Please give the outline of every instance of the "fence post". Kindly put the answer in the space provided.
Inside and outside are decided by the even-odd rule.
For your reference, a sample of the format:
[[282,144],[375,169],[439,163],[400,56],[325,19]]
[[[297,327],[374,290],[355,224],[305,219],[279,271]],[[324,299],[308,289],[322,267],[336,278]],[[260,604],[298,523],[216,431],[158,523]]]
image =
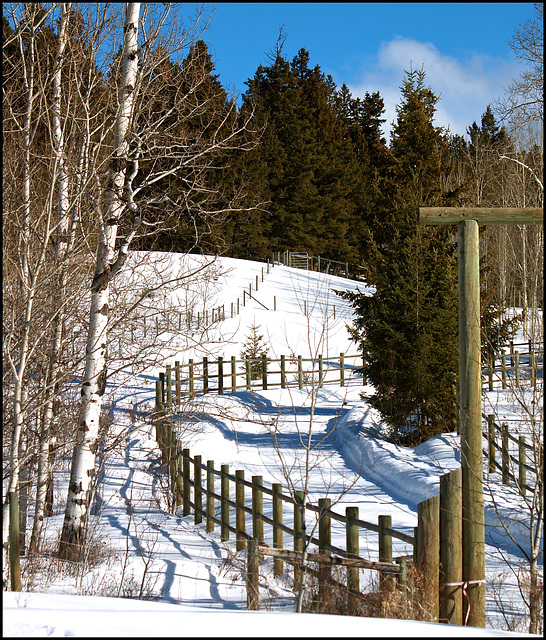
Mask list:
[[244,535],[246,531],[246,520],[244,508],[245,504],[244,472],[243,470],[236,470],[236,486],[235,490],[236,496],[236,548],[237,551],[244,549],[246,545],[246,540]]
[[[304,513],[304,509],[303,507],[305,495],[305,491],[294,491],[294,529],[293,539],[294,551],[303,552],[303,547]],[[298,564],[294,564],[294,583],[293,587],[295,592],[297,592],[301,578],[301,568]]]
[[[324,547],[331,544],[331,517],[327,512],[331,506],[331,498],[323,498],[318,500],[318,505],[320,509],[318,526],[319,532],[319,554],[330,555],[330,552]],[[318,600],[316,604],[318,607],[325,598],[329,584],[331,581],[331,567],[325,566],[319,567],[319,579]]]
[[177,507],[183,505],[184,486],[183,473],[183,456],[182,451],[179,444],[176,449],[176,501],[175,503]]
[[507,377],[506,360],[506,356],[504,353],[501,355],[502,379],[502,388],[504,391],[507,387]]
[[195,506],[194,511],[194,523],[198,524],[202,522],[202,468],[201,470],[202,459],[201,455],[194,455],[194,502]]
[[507,423],[502,423],[501,427],[502,449],[502,484],[509,485],[509,460],[508,427]]
[[20,551],[19,511],[18,498],[17,491],[9,492],[9,559],[10,581],[11,591],[21,591]]
[[218,371],[218,394],[223,394],[223,358],[219,356],[218,359],[217,365]]
[[[389,515],[379,515],[378,518],[379,533],[378,531],[379,545],[379,562],[385,562],[392,563],[392,538],[390,534],[386,533],[385,528],[392,528],[392,517]],[[384,576],[380,572],[380,585],[386,585],[392,582],[392,576]]]
[[246,374],[246,388],[249,392],[251,389],[251,369],[250,356],[248,355],[247,354],[245,362]]
[[492,414],[487,415],[488,431],[488,456],[489,462],[488,469],[489,473],[494,473],[496,469],[495,460],[495,453],[496,455],[495,446],[495,428],[494,415]]
[[247,557],[246,587],[247,589],[247,610],[259,610],[259,561],[257,548],[258,544],[257,540],[250,539],[248,542]]
[[182,452],[183,470],[183,515],[189,515],[191,511],[190,501],[191,497],[190,468],[190,460],[189,449],[185,448]]
[[223,464],[221,468],[221,541],[227,541],[229,538],[229,531],[228,527],[229,523],[229,480],[228,476],[229,472],[229,465]]
[[526,470],[525,466],[526,462],[526,440],[525,436],[519,436],[519,454],[518,458],[519,468],[519,490],[520,494],[524,497],[526,496]]
[[462,469],[458,468],[440,477],[440,582],[439,622],[458,625],[463,625],[462,606]]
[[189,371],[189,395],[190,399],[194,399],[194,364],[193,359],[189,359],[189,365],[188,363]]
[[202,365],[203,369],[203,393],[206,394],[209,392],[208,383],[208,357],[203,357]]
[[267,390],[267,357],[264,353],[262,356],[262,385],[264,390]]
[[236,357],[232,355],[231,360],[231,380],[232,392],[235,393],[237,389],[236,372]]
[[[359,507],[346,507],[346,548],[348,553],[353,557],[358,557],[359,553],[359,527],[353,521],[358,519],[359,515]],[[359,584],[359,569],[355,567],[349,567],[347,570],[347,601],[348,615],[354,615],[356,612],[357,602],[357,595],[360,591]]]
[[493,391],[493,379],[494,357],[493,357],[489,359],[488,366],[488,387],[489,391]]
[[285,355],[281,355],[280,361],[281,373],[281,388],[284,389],[286,388],[286,360]]
[[303,389],[303,375],[302,356],[298,354],[298,385],[299,389]]
[[206,478],[207,487],[206,514],[207,518],[206,523],[206,532],[208,533],[214,531],[214,491],[215,486],[214,464],[214,460],[207,460],[207,480]]
[[161,404],[165,406],[165,373],[160,371],[159,376],[160,390],[160,394]]
[[340,385],[341,387],[345,386],[345,382],[344,361],[344,353],[340,353]]
[[262,516],[263,512],[263,493],[260,489],[263,483],[262,476],[252,476],[252,507],[253,529],[253,539],[259,542],[264,542],[264,529]]
[[165,377],[166,383],[166,404],[168,409],[172,411],[172,380],[171,365],[166,365],[166,373]]
[[323,388],[323,356],[321,353],[318,357],[319,373],[319,388]]
[[534,389],[536,386],[536,369],[535,358],[534,353],[530,352],[529,359],[530,371],[531,385]]
[[436,495],[418,504],[418,518],[419,536],[418,534],[420,567],[423,574],[426,591],[430,593],[431,600],[427,603],[429,610],[433,617],[433,621],[437,623],[439,611],[439,495]]
[[516,351],[515,354],[515,367],[516,385],[519,386],[520,380],[519,356],[520,355],[518,351]]
[[[279,527],[279,523],[281,526],[283,521],[282,514],[282,501],[281,497],[283,488],[281,484],[276,483],[272,485],[273,497],[273,548],[283,549],[283,530]],[[283,560],[274,557],[273,564],[274,575],[278,577],[283,576]]]
[[175,394],[177,406],[180,407],[181,401],[181,383],[180,362],[175,360]]

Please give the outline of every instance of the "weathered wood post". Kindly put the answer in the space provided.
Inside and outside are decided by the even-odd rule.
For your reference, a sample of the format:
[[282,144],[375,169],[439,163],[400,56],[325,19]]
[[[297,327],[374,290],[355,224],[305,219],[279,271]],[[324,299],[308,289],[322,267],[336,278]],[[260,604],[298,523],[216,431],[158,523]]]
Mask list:
[[[278,525],[282,525],[283,521],[282,502],[281,498],[283,489],[282,484],[276,483],[272,485],[273,497],[273,548],[283,549],[283,529]],[[274,558],[273,565],[274,575],[278,577],[283,576],[283,561],[279,558]]]
[[237,389],[237,380],[236,361],[236,357],[232,355],[231,360],[231,389],[233,393],[235,393]]
[[452,207],[426,208],[420,207],[419,212],[419,225],[448,225],[459,224],[458,241],[459,293],[459,374],[461,430],[461,455],[463,498],[463,580],[469,583],[468,596],[468,626],[485,627],[485,540],[483,498],[483,468],[481,436],[481,373],[479,255],[478,223],[489,224],[543,224],[543,208],[458,208]]
[[220,355],[218,358],[217,364],[218,374],[218,394],[223,394],[224,390],[223,385],[223,359]]
[[203,393],[206,394],[209,392],[208,381],[209,376],[208,375],[208,357],[203,357],[202,365],[203,371]]
[[191,504],[190,506],[191,495],[190,462],[189,449],[185,448],[182,452],[183,472],[183,516],[191,514]]
[[343,387],[345,386],[345,370],[344,353],[340,353],[340,386]]
[[180,407],[181,401],[181,383],[180,362],[175,360],[175,394],[177,406]]
[[229,465],[223,464],[221,467],[221,535],[221,541],[227,541],[229,538],[229,484]]
[[418,524],[419,532],[418,536],[419,550],[419,567],[423,574],[425,589],[427,596],[427,608],[433,617],[433,621],[437,621],[439,612],[439,494],[418,504]]
[[321,353],[318,358],[319,374],[319,388],[323,388],[323,356]]
[[525,436],[519,436],[519,453],[518,458],[519,472],[518,476],[519,482],[519,490],[520,494],[524,497],[526,496],[526,470],[525,466],[526,462],[526,440]]
[[[359,553],[359,526],[353,522],[359,518],[359,507],[346,507],[346,549],[350,557],[358,557]],[[347,568],[347,611],[348,615],[353,615],[356,613],[357,601],[357,595],[360,591],[359,580],[359,569],[354,567]]]
[[439,622],[458,625],[463,625],[462,609],[463,605],[462,600],[462,469],[458,468],[440,477],[440,589]]
[[202,510],[203,506],[202,501],[202,470],[201,466],[202,462],[202,455],[194,455],[194,502],[195,506],[194,511],[194,523],[198,524],[202,522]]
[[502,369],[501,378],[502,381],[501,386],[504,391],[507,387],[507,376],[506,359],[506,355],[503,353],[501,356],[501,365]]
[[246,583],[247,593],[247,610],[259,610],[259,570],[258,541],[253,539],[248,540],[247,559]]
[[267,357],[264,353],[262,356],[262,386],[264,390],[267,390],[268,386],[267,379]]
[[207,472],[206,485],[207,489],[206,508],[206,532],[209,533],[214,531],[214,520],[215,502],[214,493],[215,485],[214,464],[214,460],[207,460]]
[[488,434],[488,473],[494,473],[496,469],[495,460],[495,440],[496,432],[494,418],[494,414],[487,414]]
[[[331,517],[328,512],[331,506],[331,498],[323,498],[318,500],[318,505],[320,510],[318,526],[319,532],[319,553],[323,555],[331,555],[326,545],[331,545]],[[319,576],[319,585],[317,606],[320,607],[320,603],[326,600],[329,586],[331,582],[331,567],[325,566],[320,566],[318,574]]]
[[169,410],[172,410],[172,376],[171,365],[166,365],[166,372],[165,376],[166,388],[166,405]]
[[281,376],[281,388],[284,389],[286,388],[286,359],[285,355],[281,355],[280,361],[280,365],[281,369],[280,368]]
[[[299,490],[294,492],[294,510],[293,545],[294,551],[301,552],[303,551],[303,543],[304,521],[305,516],[303,507],[305,495],[304,491]],[[295,592],[298,591],[301,578],[301,568],[298,564],[294,564],[294,583],[293,587]]]
[[251,389],[251,366],[250,357],[251,356],[247,355],[245,360],[246,380],[246,388],[249,392]]
[[244,510],[245,504],[245,497],[244,474],[244,470],[236,470],[236,547],[237,551],[244,549],[246,545],[246,538],[244,534],[246,533],[246,515]]
[[509,459],[510,461],[509,448],[508,427],[507,423],[501,423],[501,447],[502,483],[509,486]]
[[[378,515],[378,523],[379,531],[378,533],[379,553],[378,557],[380,562],[386,562],[391,563],[393,562],[392,549],[392,536],[386,532],[386,529],[392,528],[392,516],[388,515]],[[384,586],[392,582],[392,577],[380,574],[380,585]]]
[[298,387],[299,389],[303,389],[303,373],[302,356],[298,354]]
[[264,542],[264,526],[262,517],[263,511],[263,492],[261,489],[263,482],[262,476],[252,476],[252,509],[253,531],[252,538],[259,542]]
[[188,367],[189,371],[188,370],[189,384],[189,395],[190,399],[193,399],[195,394],[194,391],[194,364],[193,359],[189,359]]

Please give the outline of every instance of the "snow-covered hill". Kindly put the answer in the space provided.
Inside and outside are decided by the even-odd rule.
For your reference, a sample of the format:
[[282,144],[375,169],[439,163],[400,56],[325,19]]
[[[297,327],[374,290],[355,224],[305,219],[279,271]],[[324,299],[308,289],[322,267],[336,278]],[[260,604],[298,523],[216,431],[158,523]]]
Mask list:
[[[92,522],[94,559],[85,575],[54,563],[47,576],[36,564],[26,570],[33,573],[29,593],[5,594],[3,625],[4,636],[80,635],[85,636],[221,636],[225,637],[342,636],[438,636],[438,626],[421,623],[293,614],[294,597],[289,585],[264,574],[260,591],[268,613],[248,613],[242,569],[245,554],[235,554],[233,542],[222,543],[218,532],[206,533],[204,524],[194,525],[192,516],[169,513],[154,431],[145,414],[153,406],[158,368],[141,371],[125,367],[109,383],[113,434],[121,434],[120,443],[106,457]],[[321,444],[310,453],[310,501],[329,496],[339,514],[348,506],[359,506],[359,518],[374,522],[380,514],[391,514],[394,528],[412,535],[418,503],[438,492],[439,476],[460,465],[458,435],[446,433],[410,450],[384,441],[379,416],[361,399],[362,379],[352,376],[344,387],[329,383],[315,393],[308,387],[246,391],[199,397],[199,406],[191,421],[181,423],[180,438],[192,453],[245,472],[245,478],[261,474],[265,485],[277,481],[287,486],[287,469],[292,483],[302,482],[306,473],[300,440],[303,433]],[[238,357],[253,325],[259,327],[271,356],[335,357],[356,352],[346,329],[353,310],[333,290],[354,289],[372,293],[363,283],[277,265],[218,258],[208,279],[195,275],[189,283],[149,299],[169,312],[180,313],[191,305],[195,312],[222,307],[226,318],[179,337],[173,320],[166,339],[161,341],[161,366],[209,356]],[[517,619],[521,610],[516,581],[505,561],[517,564],[522,560],[511,541],[497,531],[503,554],[489,544],[486,553],[488,626],[501,628],[504,619],[496,597],[502,592],[508,617]],[[125,278],[132,293],[206,260],[199,256],[185,257],[163,254],[160,270],[141,265]],[[62,525],[62,510],[69,468],[57,490],[57,514],[47,520],[45,536],[54,541]],[[377,534],[361,531],[360,554],[377,560]],[[345,547],[345,530],[333,521],[332,544]],[[394,555],[412,553],[403,542],[394,540]],[[471,636],[508,634],[491,629],[468,631]],[[464,635],[467,630],[442,627],[441,635]],[[514,411],[497,392],[495,401],[505,412]],[[507,502],[506,506],[518,515],[521,504],[517,499]],[[143,597],[157,602],[121,599]],[[488,521],[494,525],[494,515],[490,509]],[[272,537],[266,525],[266,542]]]

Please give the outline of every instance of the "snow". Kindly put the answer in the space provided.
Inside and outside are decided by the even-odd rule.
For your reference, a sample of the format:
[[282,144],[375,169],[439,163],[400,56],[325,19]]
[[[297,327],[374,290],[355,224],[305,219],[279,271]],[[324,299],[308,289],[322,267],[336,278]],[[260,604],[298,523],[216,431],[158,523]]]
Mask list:
[[[234,538],[222,543],[218,526],[210,533],[179,509],[170,514],[153,425],[145,418],[155,399],[155,381],[166,364],[222,355],[225,361],[239,355],[253,325],[259,326],[271,358],[324,355],[325,370],[330,358],[357,354],[345,327],[352,317],[352,308],[332,291],[336,289],[359,289],[371,295],[373,291],[361,282],[276,265],[268,270],[266,263],[217,258],[214,277],[205,282],[194,276],[189,286],[170,289],[161,302],[170,310],[186,309],[189,299],[196,310],[224,306],[226,319],[200,331],[200,345],[171,329],[161,344],[161,367],[135,373],[125,366],[109,382],[113,434],[121,435],[119,443],[107,454],[91,522],[93,555],[85,571],[54,562],[46,573],[40,564],[28,567],[28,591],[4,594],[3,636],[164,637],[176,636],[271,637],[296,636],[341,637],[403,636],[418,637],[439,636],[438,625],[422,622],[294,613],[294,595],[288,581],[275,579],[266,560],[260,584],[261,612],[246,611],[246,591],[243,576],[244,552],[235,552]],[[301,439],[309,437],[316,446],[310,456],[310,502],[329,496],[333,510],[343,515],[347,506],[359,506],[359,519],[376,523],[378,515],[391,514],[393,528],[412,536],[417,520],[417,504],[438,492],[440,476],[460,466],[459,438],[455,433],[438,436],[412,449],[395,445],[383,439],[380,416],[361,399],[362,379],[348,373],[345,387],[331,381],[340,373],[332,367],[324,387],[313,394],[312,387],[258,390],[198,396],[199,404],[191,419],[180,422],[178,434],[184,446],[219,468],[222,463],[244,471],[246,480],[261,474],[264,484],[293,482],[299,488],[305,477]],[[486,547],[487,629],[441,626],[441,636],[527,635],[501,630],[504,615],[515,623],[523,616],[516,579],[506,563],[521,564],[521,552],[501,530],[490,497],[485,496],[489,543]],[[524,507],[512,487],[502,487],[496,473],[487,483],[505,515],[509,512],[514,522],[511,532],[525,544]],[[46,540],[55,541],[62,526],[62,508],[69,468],[59,470],[63,479],[56,490],[62,503],[44,525]],[[142,254],[133,254],[135,271],[126,277],[133,292],[154,283],[158,271],[142,265]],[[165,278],[190,265],[202,264],[207,258],[163,253],[160,271]],[[516,419],[517,411],[497,388],[487,399],[506,419]],[[361,529],[360,554],[377,561],[378,545],[376,533]],[[341,524],[332,520],[332,544],[345,548],[345,531]],[[412,549],[405,543],[393,539],[393,556],[410,554]],[[239,298],[240,315],[231,316],[231,307]],[[495,597],[502,587],[505,614]],[[292,526],[291,514],[285,510],[285,524]],[[271,543],[270,527],[265,526],[266,542]],[[348,359],[346,364],[359,366],[359,359]],[[297,381],[293,366],[288,377]],[[245,295],[252,283],[252,299]]]

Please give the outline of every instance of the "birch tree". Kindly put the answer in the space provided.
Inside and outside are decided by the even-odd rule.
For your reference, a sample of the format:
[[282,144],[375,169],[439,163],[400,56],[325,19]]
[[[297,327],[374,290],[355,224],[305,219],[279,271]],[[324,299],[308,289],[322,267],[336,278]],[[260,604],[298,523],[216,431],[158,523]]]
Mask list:
[[[92,159],[90,188],[93,193],[98,230],[95,268],[90,289],[90,301],[85,368],[81,393],[79,419],[73,456],[65,515],[59,549],[60,557],[77,559],[85,538],[99,436],[101,412],[108,374],[108,352],[112,315],[112,288],[117,275],[122,272],[132,244],[139,235],[153,232],[169,223],[170,213],[176,209],[182,217],[198,210],[204,217],[223,213],[215,208],[212,196],[215,189],[207,180],[219,154],[238,148],[249,148],[254,142],[240,142],[241,134],[247,130],[252,113],[243,119],[237,118],[235,101],[220,101],[217,107],[220,117],[214,117],[215,125],[196,135],[194,126],[190,136],[184,120],[202,115],[210,104],[216,104],[211,96],[207,96],[208,105],[203,105],[197,89],[203,80],[197,73],[181,88],[179,75],[174,74],[168,89],[175,95],[172,103],[161,99],[166,92],[163,71],[169,62],[199,38],[202,24],[207,22],[202,12],[186,29],[176,18],[176,10],[170,5],[126,3],[122,47],[113,50],[105,82],[107,97],[115,107],[111,124],[107,118],[97,142],[106,153]],[[179,178],[179,196],[175,202],[169,193],[158,199],[157,187],[172,178]],[[230,200],[222,209],[236,206]],[[153,109],[152,104],[162,104],[162,109]],[[101,169],[107,161],[108,171]]]
[[[115,256],[117,232],[121,217],[125,209],[125,185],[127,174],[128,144],[127,137],[133,112],[138,66],[138,35],[140,3],[127,3],[122,52],[123,62],[119,94],[119,105],[114,127],[114,143],[107,195],[105,215],[99,226],[99,239],[97,249],[95,273],[91,287],[91,298],[86,360],[77,438],[73,454],[67,503],[59,551],[61,556],[70,559],[77,558],[84,538],[89,504],[89,491],[92,483],[99,432],[99,423],[106,378],[107,328],[108,321],[109,283],[122,266],[127,254],[127,248],[140,220],[135,215],[135,224]],[[132,199],[131,187],[129,183],[127,201],[133,214],[136,208]]]

